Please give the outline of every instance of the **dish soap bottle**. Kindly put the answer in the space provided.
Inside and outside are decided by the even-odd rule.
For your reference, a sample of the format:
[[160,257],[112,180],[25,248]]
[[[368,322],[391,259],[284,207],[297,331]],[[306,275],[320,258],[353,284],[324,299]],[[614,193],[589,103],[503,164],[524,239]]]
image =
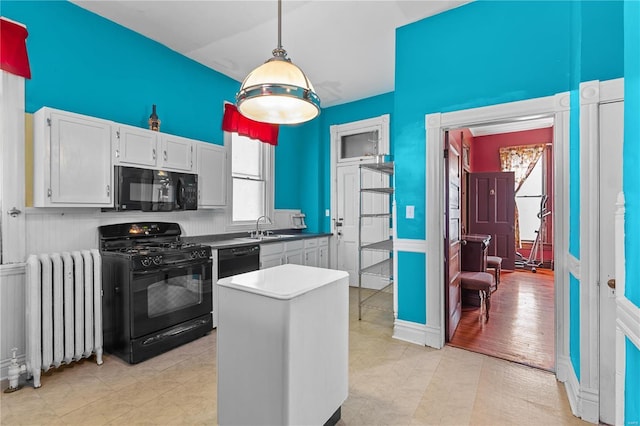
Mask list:
[[161,121],[158,117],[156,110],[156,106],[154,103],[152,106],[152,112],[150,116],[148,121],[149,125],[149,128],[153,131],[159,131],[160,129],[160,125]]

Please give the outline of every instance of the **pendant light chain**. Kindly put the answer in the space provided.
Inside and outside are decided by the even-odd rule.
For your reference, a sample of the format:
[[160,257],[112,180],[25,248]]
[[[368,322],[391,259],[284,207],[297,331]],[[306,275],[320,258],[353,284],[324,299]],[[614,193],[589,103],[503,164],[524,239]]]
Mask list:
[[283,49],[281,40],[282,24],[282,0],[278,0],[278,41],[276,49],[273,50],[272,53],[274,57],[282,60],[291,61],[287,57],[287,53],[285,49]]
[[282,12],[281,13],[282,5],[282,0],[278,0],[278,42],[277,47],[282,50],[281,33],[281,24],[282,20],[281,16]]

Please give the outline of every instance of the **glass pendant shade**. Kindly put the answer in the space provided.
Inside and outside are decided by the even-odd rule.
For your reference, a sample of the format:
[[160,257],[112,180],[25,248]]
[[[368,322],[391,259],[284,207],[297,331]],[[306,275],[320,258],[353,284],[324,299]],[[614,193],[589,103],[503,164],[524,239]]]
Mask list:
[[275,56],[252,71],[245,79],[236,97],[238,110],[246,117],[256,121],[279,124],[295,124],[308,121],[318,116],[320,109],[320,100],[316,94],[312,85],[302,70],[286,58]]

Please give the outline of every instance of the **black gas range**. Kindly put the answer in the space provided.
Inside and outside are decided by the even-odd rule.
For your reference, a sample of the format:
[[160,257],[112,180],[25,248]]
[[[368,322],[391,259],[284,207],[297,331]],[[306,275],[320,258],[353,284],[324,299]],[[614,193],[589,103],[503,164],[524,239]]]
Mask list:
[[211,250],[209,246],[187,243],[180,240],[181,230],[177,223],[155,222],[138,222],[101,226],[99,230],[100,246],[103,263],[103,333],[105,350],[118,356],[130,363],[137,363],[207,334],[212,328],[212,269]]

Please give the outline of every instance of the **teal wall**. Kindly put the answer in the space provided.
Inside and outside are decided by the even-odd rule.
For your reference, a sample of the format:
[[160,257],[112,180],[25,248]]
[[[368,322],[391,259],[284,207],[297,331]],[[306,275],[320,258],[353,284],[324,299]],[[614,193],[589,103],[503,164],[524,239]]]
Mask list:
[[[626,204],[625,231],[626,270],[625,295],[635,306],[640,306],[640,264],[637,260],[640,256],[640,184],[640,171],[638,165],[640,161],[640,1],[627,1],[624,5],[624,65],[625,87],[625,110],[623,184]],[[640,424],[640,349],[627,339],[626,346],[625,409],[625,424]]]
[[577,278],[570,274],[569,287],[569,314],[570,318],[569,333],[569,354],[578,382],[580,379],[581,366],[580,359],[580,293],[580,282]]
[[27,25],[29,33],[27,41],[32,78],[26,82],[26,111],[33,112],[46,106],[112,120],[140,127],[146,127],[152,104],[156,104],[163,132],[223,145],[221,126],[224,99],[232,102],[240,83],[197,63],[149,39],[65,1],[8,1],[2,0],[2,15]]
[[415,205],[415,219],[398,218],[398,237],[423,239],[425,235],[425,182],[422,178],[425,174],[425,114],[458,110],[551,95],[569,89],[569,72],[570,4],[562,2],[487,2],[472,3],[398,29],[396,35],[396,60],[394,126],[395,157],[397,164],[397,210],[402,213],[407,205]]
[[399,252],[397,261],[399,273],[398,276],[398,282],[402,282],[404,291],[398,292],[398,318],[404,320],[422,324],[426,323],[426,317],[427,313],[424,303],[426,299],[426,288],[424,284],[426,282],[425,253]]

